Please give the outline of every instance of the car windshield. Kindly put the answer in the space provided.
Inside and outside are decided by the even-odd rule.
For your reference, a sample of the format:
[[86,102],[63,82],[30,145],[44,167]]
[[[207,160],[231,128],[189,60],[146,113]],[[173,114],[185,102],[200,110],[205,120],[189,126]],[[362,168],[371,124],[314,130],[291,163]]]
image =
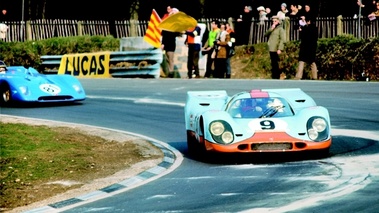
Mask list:
[[252,98],[238,99],[231,103],[228,111],[232,117],[237,118],[258,118],[277,117],[281,117],[292,116],[293,112],[287,101],[283,98],[275,97],[269,97],[267,98]]
[[37,70],[32,67],[26,68],[22,66],[14,66],[12,67],[8,67],[8,70],[12,73],[16,74],[17,75],[22,74],[26,74],[32,76],[36,76],[40,73]]

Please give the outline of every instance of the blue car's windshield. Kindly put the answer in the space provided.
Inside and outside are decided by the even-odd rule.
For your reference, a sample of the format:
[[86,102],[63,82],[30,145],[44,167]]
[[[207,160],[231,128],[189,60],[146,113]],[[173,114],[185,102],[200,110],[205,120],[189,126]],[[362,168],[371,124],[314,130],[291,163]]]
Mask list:
[[265,98],[252,98],[238,99],[233,101],[228,109],[228,111],[232,117],[237,118],[260,118],[275,117],[279,117],[292,116],[293,112],[287,101],[285,99],[276,97],[269,97]]
[[31,67],[27,68],[26,68],[22,66],[11,66],[13,67],[8,67],[8,71],[6,72],[12,73],[17,75],[24,74],[30,75],[33,76],[39,75],[39,72],[35,69]]

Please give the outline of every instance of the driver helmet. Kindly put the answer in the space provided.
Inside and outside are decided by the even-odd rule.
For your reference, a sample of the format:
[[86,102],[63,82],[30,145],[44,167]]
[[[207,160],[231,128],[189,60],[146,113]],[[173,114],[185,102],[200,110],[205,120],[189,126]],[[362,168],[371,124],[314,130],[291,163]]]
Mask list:
[[0,61],[0,72],[5,72],[7,69],[7,67],[5,63],[1,60]]
[[277,111],[279,112],[283,112],[283,109],[284,105],[281,100],[277,98],[273,98],[273,100],[272,101],[268,103],[268,108],[272,107],[280,109]]

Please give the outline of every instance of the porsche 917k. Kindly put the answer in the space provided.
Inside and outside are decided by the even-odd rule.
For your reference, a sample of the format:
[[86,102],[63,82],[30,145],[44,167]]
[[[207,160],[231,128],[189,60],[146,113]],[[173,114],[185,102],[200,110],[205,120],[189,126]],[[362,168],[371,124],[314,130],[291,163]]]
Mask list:
[[312,98],[299,88],[292,88],[290,89],[261,89],[241,92],[230,97],[228,96],[226,91],[222,90],[218,91],[188,91],[185,107],[185,122],[188,148],[190,153],[195,154],[203,154],[209,152],[238,153],[267,152],[297,152],[311,150],[319,151],[325,155],[329,152],[332,140],[330,133],[331,124],[328,110],[324,107],[318,106]]

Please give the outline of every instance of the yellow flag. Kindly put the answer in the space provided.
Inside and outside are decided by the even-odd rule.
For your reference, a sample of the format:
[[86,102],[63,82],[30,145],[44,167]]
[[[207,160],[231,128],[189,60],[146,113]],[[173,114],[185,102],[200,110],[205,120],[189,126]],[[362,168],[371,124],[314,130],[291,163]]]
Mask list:
[[160,48],[161,44],[161,29],[158,28],[158,26],[161,22],[161,19],[155,10],[154,8],[153,10],[150,19],[150,20],[148,24],[148,28],[145,34],[144,39],[147,42],[153,46],[157,48]]
[[160,28],[167,31],[176,32],[180,32],[188,30],[188,29],[196,27],[197,23],[197,21],[192,17],[188,15],[183,12],[178,12],[169,16],[165,19],[159,24],[159,28]]

